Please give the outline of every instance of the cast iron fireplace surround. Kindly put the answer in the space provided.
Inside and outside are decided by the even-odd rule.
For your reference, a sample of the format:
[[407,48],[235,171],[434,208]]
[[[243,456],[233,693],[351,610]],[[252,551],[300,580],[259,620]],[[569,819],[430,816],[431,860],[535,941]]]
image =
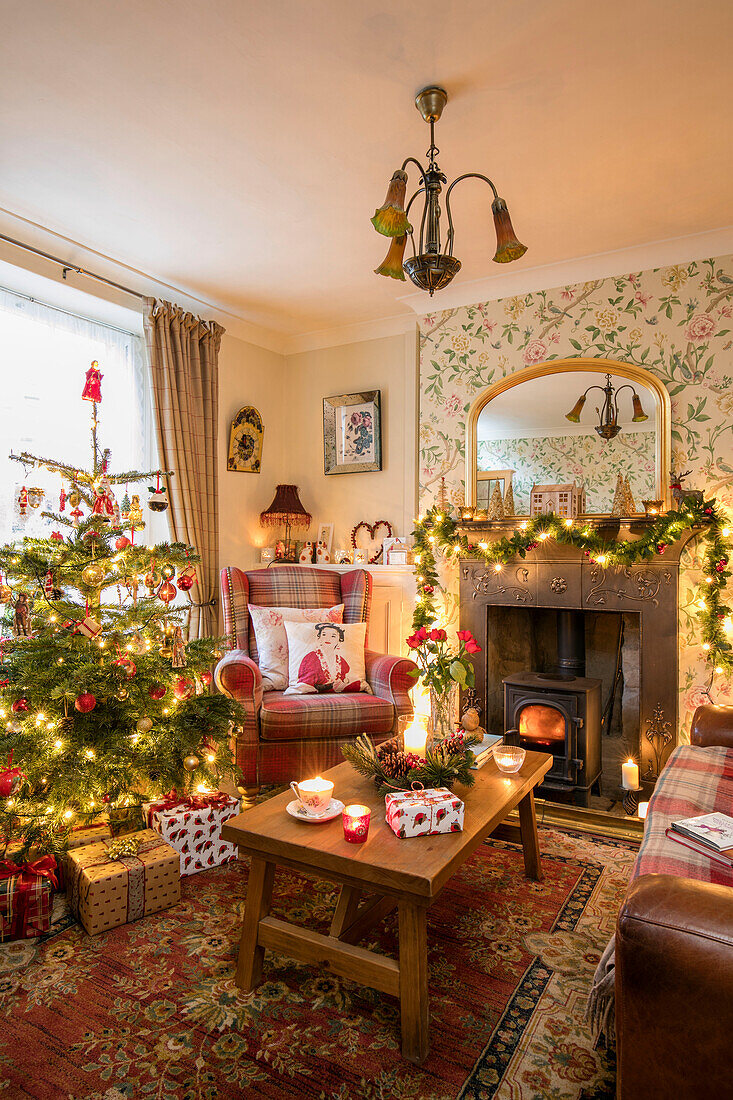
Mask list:
[[[524,559],[514,559],[499,574],[480,560],[465,558],[460,562],[460,621],[462,629],[470,629],[484,650],[475,663],[476,689],[479,700],[486,704],[487,684],[486,639],[489,607],[516,607],[585,612],[633,612],[640,616],[640,772],[643,780],[653,783],[677,739],[678,715],[678,587],[679,557],[686,539],[669,546],[663,557],[658,556],[645,564],[626,566],[602,566],[585,558],[581,551],[547,541]],[[515,725],[517,690],[527,696],[542,683],[546,694],[562,689],[563,681],[526,680],[526,674],[534,675],[536,671],[528,668],[523,676],[512,676],[505,679],[505,721],[509,729]],[[580,761],[576,746],[564,745],[565,760],[547,780],[568,787],[575,785],[580,774],[577,766],[573,775],[572,760]],[[580,652],[566,652],[559,636],[559,664],[571,660],[559,670],[576,676],[575,687],[581,687]],[[580,785],[585,790],[593,784],[595,763],[586,761]],[[668,732],[659,759],[654,754],[659,742],[650,732],[662,728]],[[593,749],[581,744],[587,755]]]

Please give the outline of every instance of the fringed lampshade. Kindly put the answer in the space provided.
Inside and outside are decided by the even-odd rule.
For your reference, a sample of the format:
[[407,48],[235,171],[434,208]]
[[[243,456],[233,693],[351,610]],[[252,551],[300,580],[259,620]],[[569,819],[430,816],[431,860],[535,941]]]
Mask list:
[[291,551],[290,538],[292,527],[309,527],[312,521],[312,516],[304,508],[300,500],[297,485],[277,485],[273,501],[267,509],[260,514],[261,525],[265,527],[285,527],[286,559],[290,560],[294,556]]

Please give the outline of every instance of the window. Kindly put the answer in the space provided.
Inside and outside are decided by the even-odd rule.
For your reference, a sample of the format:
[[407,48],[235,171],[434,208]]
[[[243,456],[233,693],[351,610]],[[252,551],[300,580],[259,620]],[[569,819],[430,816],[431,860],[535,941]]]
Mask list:
[[[0,354],[2,363],[0,401],[0,542],[14,541],[26,535],[47,535],[52,525],[40,515],[45,508],[57,512],[61,482],[59,475],[37,467],[27,469],[19,462],[10,459],[8,454],[25,452],[89,469],[92,463],[91,404],[81,399],[86,372],[95,358],[103,375],[102,400],[98,407],[98,437],[101,448],[110,448],[110,472],[155,469],[158,464],[152,416],[151,389],[140,336],[75,316],[0,289]],[[45,497],[22,518],[17,501],[21,487],[43,489]],[[163,529],[146,530],[146,539],[167,537],[167,514],[163,514]],[[147,495],[145,484],[132,489],[140,493],[143,506]],[[145,512],[146,524],[152,513]]]

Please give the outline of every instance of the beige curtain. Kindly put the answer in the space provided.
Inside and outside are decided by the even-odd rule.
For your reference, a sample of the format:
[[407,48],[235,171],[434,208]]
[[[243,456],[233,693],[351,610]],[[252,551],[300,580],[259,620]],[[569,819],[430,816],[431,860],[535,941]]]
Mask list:
[[218,482],[217,459],[218,395],[218,356],[223,328],[213,321],[205,321],[165,301],[147,298],[144,302],[144,323],[147,351],[151,368],[156,427],[161,466],[174,474],[169,483],[171,526],[173,538],[194,547],[201,559],[196,565],[198,583],[189,592],[193,602],[188,633],[191,639],[217,633],[218,554]]

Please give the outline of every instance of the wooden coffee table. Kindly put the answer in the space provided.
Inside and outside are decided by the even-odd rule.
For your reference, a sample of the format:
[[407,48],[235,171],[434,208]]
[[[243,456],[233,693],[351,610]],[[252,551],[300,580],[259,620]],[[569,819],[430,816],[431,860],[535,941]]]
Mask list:
[[[452,875],[513,809],[518,808],[520,825],[512,839],[521,837],[526,875],[537,881],[541,876],[533,790],[553,764],[550,755],[528,751],[522,770],[511,777],[501,774],[493,760],[476,773],[476,786],[455,791],[466,802],[463,832],[404,839],[397,838],[386,823],[384,799],[377,794],[373,784],[344,763],[323,774],[335,783],[334,795],[346,804],[364,803],[373,810],[367,842],[357,845],[344,841],[341,817],[320,825],[298,822],[284,811],[292,792],[285,792],[225,822],[221,836],[251,859],[246,905],[235,981],[242,990],[251,991],[261,982],[265,949],[314,965],[317,969],[345,977],[401,999],[402,1056],[419,1065],[429,1050],[428,1023],[427,910]],[[276,866],[342,885],[329,935],[323,935],[269,915]],[[393,909],[398,908],[399,962],[356,945],[369,929]]]

